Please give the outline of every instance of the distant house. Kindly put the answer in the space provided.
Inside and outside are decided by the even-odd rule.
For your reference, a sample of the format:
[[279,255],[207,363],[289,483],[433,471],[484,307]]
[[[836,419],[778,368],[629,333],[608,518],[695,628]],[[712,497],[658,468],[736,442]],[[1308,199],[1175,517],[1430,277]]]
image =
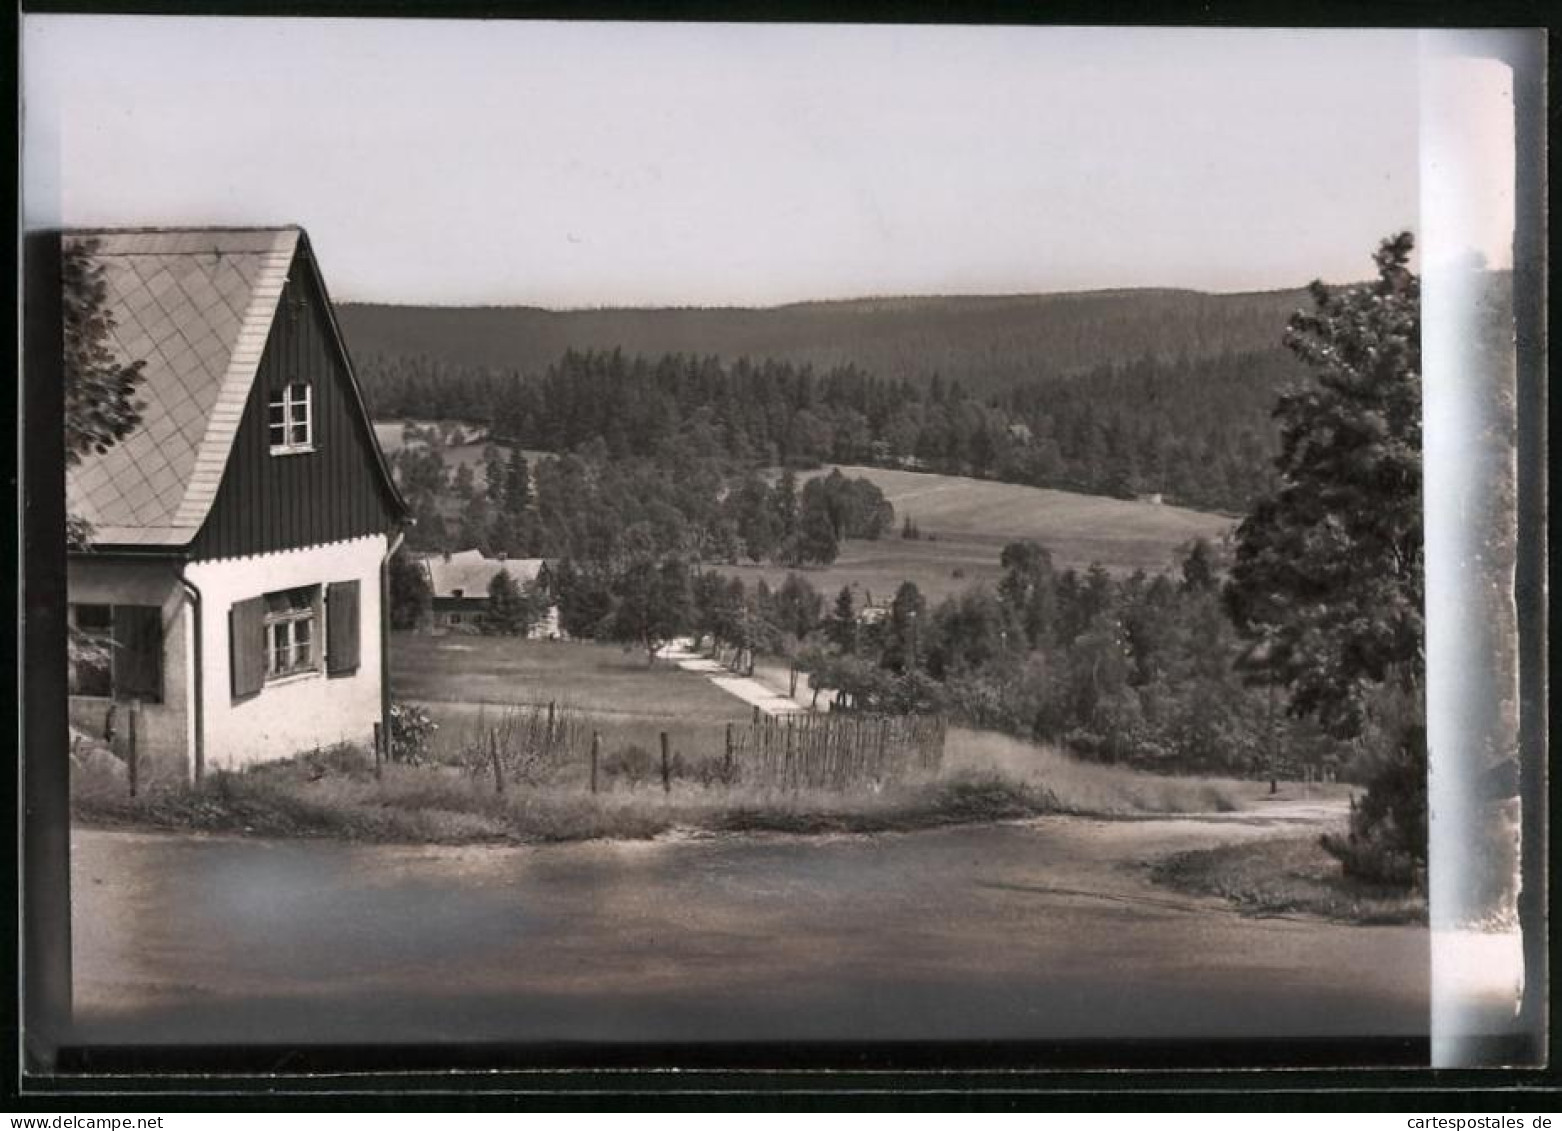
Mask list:
[[856,618],[858,624],[866,626],[876,626],[883,623],[888,619],[891,611],[889,605],[879,605],[868,603],[858,610]]
[[[489,587],[494,577],[501,572],[509,573],[519,589],[527,585],[546,587],[546,563],[541,559],[490,558],[473,549],[455,553],[429,555],[422,560],[432,596],[432,618],[434,631],[445,631],[478,625],[489,604]],[[533,638],[555,638],[560,635],[556,608],[550,607],[533,627],[529,635]]]
[[128,729],[127,705],[135,702],[137,756],[145,772],[196,778],[205,770],[277,759],[340,741],[367,742],[388,712],[383,571],[407,514],[374,435],[329,298],[304,231],[289,228],[80,231],[65,234],[65,247],[84,252],[103,267],[116,354],[145,361],[142,423],[106,453],[87,455],[67,476],[68,510],[92,524],[92,546],[68,559],[69,618],[78,629],[112,642],[109,665],[77,664],[70,674],[70,723],[84,733],[100,736],[115,715],[121,749]]
[[408,446],[428,446],[431,436],[438,447],[451,448],[483,443],[489,441],[489,431],[487,427],[477,424],[469,424],[459,421],[430,421],[406,420],[395,426],[399,441]]

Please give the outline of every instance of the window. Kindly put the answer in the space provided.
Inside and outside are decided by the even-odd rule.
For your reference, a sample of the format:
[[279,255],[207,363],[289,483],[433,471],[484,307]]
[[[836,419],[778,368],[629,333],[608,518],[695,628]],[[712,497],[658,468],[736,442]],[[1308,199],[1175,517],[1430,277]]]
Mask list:
[[312,416],[312,388],[308,383],[292,382],[271,396],[268,416],[270,449],[272,455],[313,451]]
[[156,606],[89,604],[72,604],[69,608],[69,623],[79,633],[87,654],[70,664],[69,688],[72,695],[162,703],[162,657],[163,635],[161,610]]
[[72,650],[81,654],[70,663],[70,693],[75,695],[112,698],[112,605],[84,605],[69,606],[70,625],[76,631],[78,643]]
[[319,586],[308,586],[265,595],[265,621],[266,679],[277,679],[318,669]]
[[236,602],[229,610],[230,669],[234,699],[243,699],[260,693],[267,683],[323,672],[330,677],[350,676],[360,669],[363,626],[360,605],[360,581],[351,580],[279,591]]

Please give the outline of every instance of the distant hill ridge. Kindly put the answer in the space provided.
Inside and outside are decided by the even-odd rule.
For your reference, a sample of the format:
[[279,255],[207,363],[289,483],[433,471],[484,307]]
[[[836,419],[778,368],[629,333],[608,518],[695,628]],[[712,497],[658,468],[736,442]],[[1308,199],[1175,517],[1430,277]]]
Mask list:
[[1145,357],[1163,360],[1278,350],[1288,316],[1308,304],[1305,290],[1220,294],[1174,289],[1117,290],[986,296],[891,296],[799,302],[775,307],[612,308],[556,311],[520,306],[451,307],[344,303],[339,307],[342,326],[355,355],[388,357],[422,355],[456,366],[537,373],[569,349],[620,350],[652,356],[673,353],[775,359],[824,368],[852,363],[881,377],[925,380],[935,373],[976,393]]

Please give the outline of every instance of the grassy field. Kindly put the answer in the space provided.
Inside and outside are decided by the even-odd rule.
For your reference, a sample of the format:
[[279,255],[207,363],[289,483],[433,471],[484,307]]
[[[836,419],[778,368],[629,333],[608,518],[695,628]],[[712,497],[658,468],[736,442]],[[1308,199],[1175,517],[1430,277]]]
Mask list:
[[[486,489],[486,474],[482,456],[490,442],[486,441],[440,448],[441,454],[452,477],[459,466],[465,465],[471,467],[477,489]],[[387,458],[405,448],[402,436],[404,421],[376,420],[373,425],[376,437]],[[531,463],[551,453],[527,450],[525,456]],[[508,456],[510,446],[497,443],[498,448]],[[414,421],[420,428],[436,422],[432,421]]]
[[505,705],[538,706],[553,702],[592,722],[610,752],[634,744],[654,751],[660,731],[667,731],[672,749],[698,757],[721,753],[726,722],[747,723],[753,709],[697,674],[686,672],[663,660],[648,668],[642,651],[626,652],[616,645],[476,636],[432,636],[399,632],[392,639],[392,685],[395,698],[426,705],[441,727],[439,742],[444,749],[465,740],[480,725],[495,722]]
[[[1171,567],[1178,549],[1199,536],[1218,540],[1233,528],[1235,519],[1168,506],[950,476],[845,465],[842,474],[870,478],[896,508],[896,531],[877,541],[847,540],[832,566],[798,571],[823,593],[832,594],[848,583],[861,587],[877,602],[887,601],[902,581],[911,580],[933,601],[982,580],[994,585],[1001,575],[998,558],[1005,543],[1028,537],[1048,548],[1057,567],[1083,569],[1096,561],[1119,574],[1142,568],[1151,573]],[[717,568],[752,585],[762,578],[774,587],[791,571],[781,567],[742,565]],[[909,515],[924,535],[919,541],[899,538],[899,525]],[[829,473],[826,468],[802,478]]]
[[[641,652],[626,653],[616,646],[579,642],[518,640],[514,638],[396,634],[392,646],[392,680],[395,698],[425,705],[441,727],[436,754],[451,755],[474,738],[479,724],[495,725],[508,705],[530,707],[555,702],[601,733],[608,753],[634,744],[653,751],[659,746],[658,732],[668,731],[670,748],[691,757],[714,757],[723,753],[726,724],[747,725],[753,709],[701,676],[662,661],[648,668]],[[1252,783],[1156,775],[1078,761],[1045,746],[959,727],[950,730],[946,748],[946,774],[1001,778],[1049,796],[1051,809],[1116,814],[1230,810],[1237,806],[1236,795]],[[585,780],[585,764],[562,779],[567,783]]]
[[[823,592],[831,594],[851,583],[877,602],[887,601],[903,581],[912,581],[933,601],[980,581],[995,584],[1002,574],[997,560],[1005,543],[1032,538],[1048,548],[1058,568],[1084,569],[1096,562],[1119,574],[1141,569],[1151,573],[1172,567],[1178,549],[1200,536],[1217,540],[1233,529],[1236,519],[1175,507],[953,476],[856,466],[841,466],[842,474],[865,477],[876,483],[896,509],[896,530],[878,541],[847,540],[832,566],[797,571],[769,564],[712,567],[727,575],[741,577],[750,587],[762,579],[774,587],[790,572],[799,572]],[[479,490],[487,485],[482,456],[486,442],[441,449],[448,467],[471,466]],[[402,448],[401,421],[379,421],[374,425],[382,447],[389,455]],[[909,515],[923,533],[920,540],[900,539],[898,526]],[[443,499],[439,510],[449,519],[457,516],[461,505],[452,497]],[[534,463],[550,453],[527,450],[527,459]],[[828,467],[801,475],[803,480],[830,473]]]

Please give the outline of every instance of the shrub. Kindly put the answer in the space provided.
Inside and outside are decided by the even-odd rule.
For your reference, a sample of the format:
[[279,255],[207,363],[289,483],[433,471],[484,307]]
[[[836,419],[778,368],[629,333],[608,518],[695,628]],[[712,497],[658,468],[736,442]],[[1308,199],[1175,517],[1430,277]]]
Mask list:
[[1426,779],[1427,769],[1425,730],[1420,724],[1404,727],[1400,740],[1372,775],[1364,798],[1354,806],[1346,836],[1326,835],[1319,840],[1325,850],[1340,861],[1347,875],[1371,882],[1405,887],[1423,884],[1428,851]]
[[391,728],[389,755],[391,760],[417,764],[427,759],[433,735],[439,725],[433,721],[427,709],[413,704],[393,703],[390,708]]

